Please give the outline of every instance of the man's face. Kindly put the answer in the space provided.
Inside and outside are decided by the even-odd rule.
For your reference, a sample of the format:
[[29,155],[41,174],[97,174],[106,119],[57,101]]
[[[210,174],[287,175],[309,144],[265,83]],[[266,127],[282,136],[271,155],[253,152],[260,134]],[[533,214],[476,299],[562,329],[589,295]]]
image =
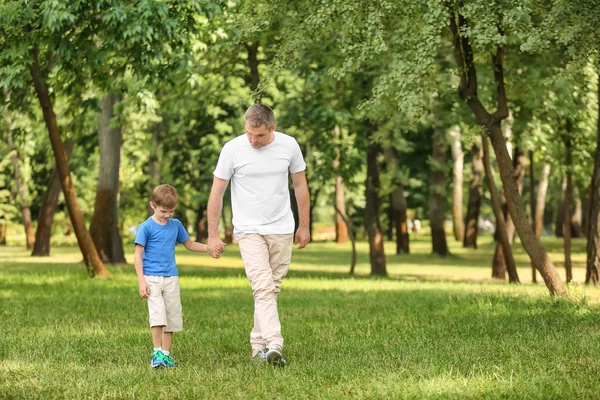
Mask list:
[[165,223],[172,217],[175,210],[175,208],[171,209],[167,209],[167,208],[161,206],[157,206],[154,202],[150,202],[150,204],[153,210],[154,210],[154,214],[159,223]]
[[270,129],[268,129],[263,125],[257,128],[253,128],[246,121],[245,126],[246,134],[250,143],[253,148],[257,149],[262,147],[272,142],[274,135],[275,125]]

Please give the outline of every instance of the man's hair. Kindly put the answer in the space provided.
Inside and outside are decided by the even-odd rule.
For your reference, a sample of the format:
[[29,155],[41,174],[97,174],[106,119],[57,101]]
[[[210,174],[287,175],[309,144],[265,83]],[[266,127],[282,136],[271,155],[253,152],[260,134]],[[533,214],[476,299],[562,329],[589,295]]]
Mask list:
[[272,129],[275,125],[275,118],[272,109],[265,105],[261,104],[254,104],[248,108],[244,116],[244,121],[250,124],[251,128],[258,128],[264,125],[268,129]]
[[178,197],[176,189],[172,186],[167,184],[162,184],[155,187],[152,192],[151,199],[153,203],[157,206],[162,207],[169,210],[174,209],[177,205],[178,201]]

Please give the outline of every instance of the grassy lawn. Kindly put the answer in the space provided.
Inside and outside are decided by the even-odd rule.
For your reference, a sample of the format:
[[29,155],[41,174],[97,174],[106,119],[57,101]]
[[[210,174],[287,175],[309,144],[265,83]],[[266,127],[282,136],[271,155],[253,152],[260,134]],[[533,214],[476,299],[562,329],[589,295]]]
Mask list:
[[[289,364],[284,370],[250,364],[249,333],[252,322],[252,297],[235,244],[229,247],[220,261],[178,249],[186,330],[175,336],[173,354],[181,367],[174,370],[150,370],[151,341],[145,302],[138,295],[133,266],[111,267],[112,280],[89,280],[76,247],[56,247],[51,258],[32,258],[20,247],[0,247],[0,296],[2,307],[2,338],[0,344],[0,398],[140,399],[161,398],[258,398],[444,398],[585,399],[600,398],[600,290],[582,286],[585,270],[585,242],[574,241],[575,281],[571,300],[550,299],[544,284],[530,284],[531,274],[526,255],[515,245],[522,286],[490,280],[493,243],[486,237],[478,251],[466,251],[451,242],[453,255],[444,259],[432,256],[426,236],[411,243],[412,255],[393,256],[393,245],[387,242],[389,278],[368,278],[368,246],[361,242],[357,276],[349,277],[350,246],[316,242],[296,253],[279,301]],[[543,243],[561,268],[561,241],[549,238]]]

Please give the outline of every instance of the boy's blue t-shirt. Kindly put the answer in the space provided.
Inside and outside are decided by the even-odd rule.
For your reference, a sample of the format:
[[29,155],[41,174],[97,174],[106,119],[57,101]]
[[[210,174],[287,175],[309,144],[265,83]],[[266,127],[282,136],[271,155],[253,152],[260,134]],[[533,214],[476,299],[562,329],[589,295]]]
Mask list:
[[178,272],[175,261],[175,246],[188,240],[190,236],[178,219],[169,219],[166,224],[162,225],[155,221],[150,217],[139,225],[134,243],[144,247],[143,262],[143,271],[144,275],[155,276],[178,276]]

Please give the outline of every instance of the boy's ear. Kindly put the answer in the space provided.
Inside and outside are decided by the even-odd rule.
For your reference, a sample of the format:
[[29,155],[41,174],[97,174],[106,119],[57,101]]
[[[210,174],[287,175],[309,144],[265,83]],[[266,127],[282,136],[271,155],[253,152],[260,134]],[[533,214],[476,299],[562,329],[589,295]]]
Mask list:
[[154,210],[156,207],[156,206],[153,201],[150,201],[149,203],[150,207]]

